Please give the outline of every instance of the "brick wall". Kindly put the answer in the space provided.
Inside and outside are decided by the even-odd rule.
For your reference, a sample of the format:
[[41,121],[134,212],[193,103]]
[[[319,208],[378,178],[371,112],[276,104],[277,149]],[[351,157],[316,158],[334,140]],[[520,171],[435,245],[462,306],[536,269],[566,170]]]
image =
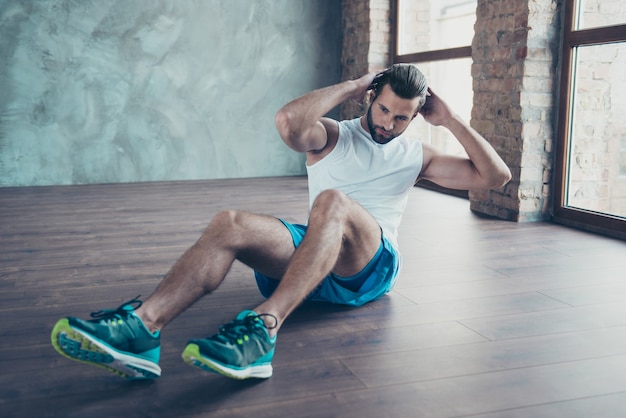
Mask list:
[[[477,17],[473,42],[472,69],[474,97],[471,125],[485,137],[505,160],[513,172],[513,179],[505,188],[495,191],[470,192],[471,210],[505,219],[520,221],[534,221],[548,218],[549,200],[551,188],[554,129],[555,74],[561,0],[478,0]],[[384,52],[384,35],[389,33],[388,21],[390,8],[388,0],[343,0],[344,35],[343,72],[344,79],[357,77],[374,68],[388,65],[389,51]],[[342,117],[353,117],[361,114],[362,109],[344,105]]]
[[555,1],[545,0],[532,0],[513,2],[506,0],[478,0],[473,49],[474,104],[471,124],[482,133],[508,164],[513,173],[513,179],[503,190],[470,192],[471,208],[476,211],[506,219],[521,221],[545,220],[549,217],[549,199],[551,191],[552,163],[555,117],[553,112],[555,100],[556,56],[558,50],[559,12]]
[[[390,54],[389,48],[390,40],[390,9],[389,0],[343,0],[343,41],[342,64],[342,80],[357,78],[371,71],[381,70],[390,65]],[[353,103],[346,103],[341,106],[341,118],[350,119],[362,115],[366,107]]]

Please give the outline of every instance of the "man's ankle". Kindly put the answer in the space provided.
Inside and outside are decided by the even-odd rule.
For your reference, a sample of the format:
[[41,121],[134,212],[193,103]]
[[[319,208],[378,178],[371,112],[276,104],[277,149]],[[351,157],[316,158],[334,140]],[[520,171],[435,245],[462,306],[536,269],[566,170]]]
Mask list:
[[268,312],[259,313],[255,310],[257,314],[263,321],[266,329],[270,337],[270,338],[274,339],[280,327],[281,322],[276,315]]
[[146,312],[145,309],[140,308],[133,313],[140,319],[144,326],[151,334],[155,334],[159,332],[161,328],[161,327],[157,326],[156,323],[151,320],[149,316]]

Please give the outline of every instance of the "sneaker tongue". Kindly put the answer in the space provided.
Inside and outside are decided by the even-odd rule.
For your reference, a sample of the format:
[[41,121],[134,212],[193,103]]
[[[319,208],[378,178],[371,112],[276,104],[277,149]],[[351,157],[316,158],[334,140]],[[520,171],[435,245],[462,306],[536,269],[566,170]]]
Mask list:
[[257,315],[254,311],[250,310],[244,310],[238,314],[236,318],[237,320],[241,320],[249,316],[257,316]]
[[126,305],[122,307],[123,310],[129,312],[134,312],[134,308],[133,307],[129,305]]

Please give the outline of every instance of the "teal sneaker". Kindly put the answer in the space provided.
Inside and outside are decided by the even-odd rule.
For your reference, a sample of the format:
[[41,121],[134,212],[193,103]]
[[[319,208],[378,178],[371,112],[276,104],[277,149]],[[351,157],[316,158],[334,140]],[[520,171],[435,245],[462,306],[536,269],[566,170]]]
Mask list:
[[187,364],[207,371],[214,372],[236,379],[259,378],[270,378],[273,372],[271,362],[273,358],[276,340],[276,336],[271,338],[262,317],[267,316],[271,317],[277,322],[277,318],[269,314],[257,315],[254,311],[242,311],[232,322],[221,327],[218,333],[206,339],[200,339],[190,340],[181,355]]
[[73,317],[62,318],[56,322],[51,334],[51,341],[53,346],[61,355],[76,361],[101,367],[128,379],[150,379],[159,377],[162,371],[158,365],[160,354],[160,336],[158,331],[153,334],[146,328],[142,321],[134,312],[143,303],[136,298],[123,304],[115,310],[104,310],[91,313],[92,320],[84,320]]

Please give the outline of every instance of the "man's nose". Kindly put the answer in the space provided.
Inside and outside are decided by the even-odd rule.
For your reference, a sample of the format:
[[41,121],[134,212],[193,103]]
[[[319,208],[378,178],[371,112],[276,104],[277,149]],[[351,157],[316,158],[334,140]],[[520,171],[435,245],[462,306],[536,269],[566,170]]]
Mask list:
[[388,131],[392,131],[394,127],[393,119],[390,115],[389,117],[387,114],[383,120],[383,125],[384,129]]

